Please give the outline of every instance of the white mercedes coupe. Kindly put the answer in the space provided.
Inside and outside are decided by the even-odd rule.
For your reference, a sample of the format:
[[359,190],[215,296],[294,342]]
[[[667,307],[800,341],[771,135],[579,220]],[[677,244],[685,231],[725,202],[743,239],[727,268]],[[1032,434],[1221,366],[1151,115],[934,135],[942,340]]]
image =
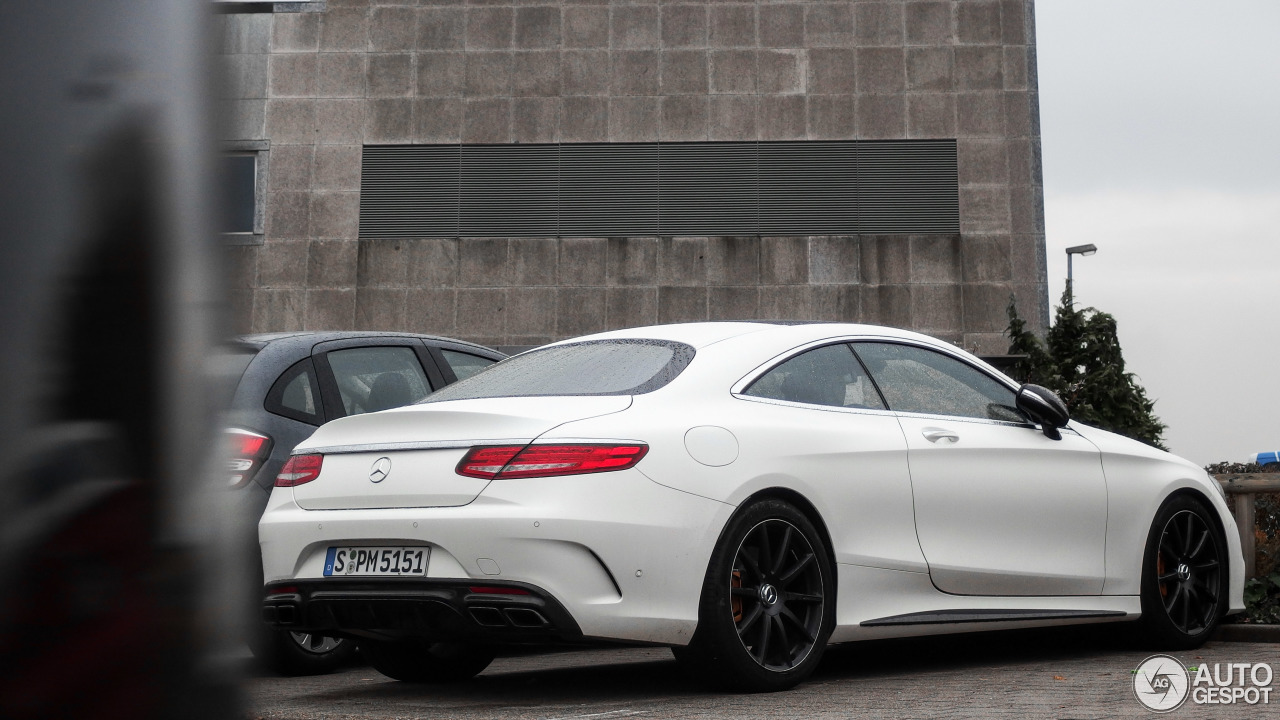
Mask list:
[[672,325],[614,331],[556,343],[513,357],[407,407],[334,420],[300,444],[280,473],[259,528],[265,575],[264,618],[277,626],[357,639],[375,669],[400,681],[427,682],[463,679],[483,671],[499,645],[601,641],[671,646],[680,662],[716,685],[744,691],[785,690],[811,674],[829,642],[1079,623],[1131,621],[1153,647],[1190,649],[1204,642],[1225,614],[1243,610],[1241,548],[1222,491],[1202,468],[1147,445],[1072,421],[1060,399],[1042,387],[1018,384],[949,343],[907,331],[861,324],[730,322]]

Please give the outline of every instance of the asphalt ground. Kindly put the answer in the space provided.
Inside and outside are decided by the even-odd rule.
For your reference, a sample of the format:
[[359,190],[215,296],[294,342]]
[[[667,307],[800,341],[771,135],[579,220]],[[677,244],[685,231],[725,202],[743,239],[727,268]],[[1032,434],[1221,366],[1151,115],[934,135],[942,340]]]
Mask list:
[[[615,718],[731,718],[735,720],[795,718],[1158,718],[1133,696],[1133,670],[1153,652],[1133,646],[1113,625],[858,643],[830,647],[815,676],[791,692],[735,696],[709,691],[683,675],[666,648],[591,649],[499,658],[475,680],[449,685],[410,685],[390,680],[368,667],[357,666],[326,676],[297,678],[251,677],[244,685],[247,717],[272,719],[421,718],[531,720],[611,720]],[[1167,718],[1280,718],[1280,643],[1211,642],[1196,651],[1170,653],[1188,666],[1221,663],[1268,663],[1276,675],[1269,685],[1277,691],[1270,704],[1198,705],[1189,700]]]

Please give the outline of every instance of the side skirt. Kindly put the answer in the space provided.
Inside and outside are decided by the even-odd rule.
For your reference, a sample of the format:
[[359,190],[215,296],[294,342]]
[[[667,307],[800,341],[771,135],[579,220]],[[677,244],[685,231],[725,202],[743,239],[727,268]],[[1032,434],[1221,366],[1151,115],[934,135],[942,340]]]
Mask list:
[[1033,621],[1099,618],[1123,618],[1128,614],[1122,611],[1049,610],[985,609],[977,610],[967,609],[918,612],[872,619],[859,623],[864,627],[968,623]]
[[886,569],[838,563],[837,622],[830,642],[839,643],[867,640],[1065,625],[1122,622],[1137,619],[1142,612],[1138,596],[1097,595],[1091,596],[964,596],[942,593],[933,586],[928,573]]

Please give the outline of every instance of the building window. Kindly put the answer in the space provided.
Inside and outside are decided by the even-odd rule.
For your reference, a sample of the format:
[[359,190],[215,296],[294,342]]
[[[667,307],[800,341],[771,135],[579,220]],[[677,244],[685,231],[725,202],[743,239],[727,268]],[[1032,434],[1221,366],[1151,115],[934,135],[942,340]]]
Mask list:
[[258,244],[262,242],[264,233],[264,213],[269,141],[234,141],[225,143],[219,165],[222,193],[221,213],[218,218],[220,231],[225,241],[234,244]]

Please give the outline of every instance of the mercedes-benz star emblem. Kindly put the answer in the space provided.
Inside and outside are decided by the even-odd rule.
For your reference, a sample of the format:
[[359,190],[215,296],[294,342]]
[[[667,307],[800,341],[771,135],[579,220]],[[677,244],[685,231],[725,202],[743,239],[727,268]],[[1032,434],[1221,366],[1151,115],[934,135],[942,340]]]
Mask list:
[[389,457],[381,457],[373,463],[369,477],[370,481],[374,483],[378,483],[385,479],[389,474],[391,467],[391,461]]
[[766,583],[759,588],[759,595],[760,599],[765,606],[773,606],[778,600],[778,590],[772,585]]

